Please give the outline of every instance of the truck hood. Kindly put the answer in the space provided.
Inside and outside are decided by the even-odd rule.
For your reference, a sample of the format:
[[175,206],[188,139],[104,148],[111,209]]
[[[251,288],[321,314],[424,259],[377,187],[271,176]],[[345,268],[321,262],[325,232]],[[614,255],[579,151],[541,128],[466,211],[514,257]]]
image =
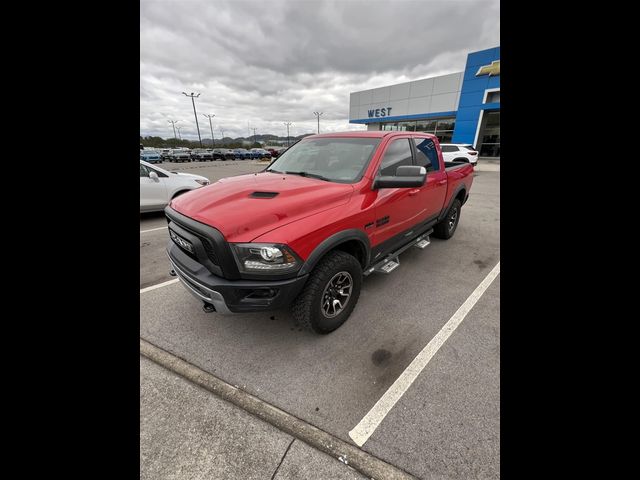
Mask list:
[[329,182],[300,176],[263,172],[226,178],[178,197],[170,203],[171,207],[180,213],[195,220],[218,229],[229,242],[248,242],[272,230],[306,217],[347,203],[353,193],[353,185]]

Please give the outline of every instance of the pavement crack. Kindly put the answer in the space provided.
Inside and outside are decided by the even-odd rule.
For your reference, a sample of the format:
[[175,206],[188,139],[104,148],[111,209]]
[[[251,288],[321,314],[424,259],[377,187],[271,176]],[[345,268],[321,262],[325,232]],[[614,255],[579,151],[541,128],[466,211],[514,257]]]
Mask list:
[[274,480],[275,477],[287,454],[290,449],[296,438],[293,438],[292,440],[285,451],[280,461],[273,474],[270,480]]

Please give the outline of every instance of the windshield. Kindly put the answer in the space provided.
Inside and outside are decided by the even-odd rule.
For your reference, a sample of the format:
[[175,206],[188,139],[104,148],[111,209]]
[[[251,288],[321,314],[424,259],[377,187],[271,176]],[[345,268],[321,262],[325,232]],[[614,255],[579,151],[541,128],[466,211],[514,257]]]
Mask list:
[[360,180],[368,163],[380,140],[379,138],[360,138],[327,137],[301,141],[291,147],[274,161],[267,170],[279,173],[306,174],[311,177],[315,177],[330,181],[342,183],[352,183]]

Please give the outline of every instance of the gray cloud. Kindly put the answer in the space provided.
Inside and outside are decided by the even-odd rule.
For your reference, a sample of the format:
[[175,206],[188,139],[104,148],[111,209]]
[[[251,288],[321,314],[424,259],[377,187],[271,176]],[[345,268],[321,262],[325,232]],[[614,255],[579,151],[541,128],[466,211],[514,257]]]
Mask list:
[[[215,136],[220,137],[219,127],[225,128],[225,136],[247,136],[247,122],[260,133],[286,134],[283,122],[293,121],[292,135],[314,132],[316,127],[313,110],[322,110],[321,131],[359,130],[365,127],[348,123],[349,92],[463,70],[468,52],[499,45],[499,0],[453,1],[374,0],[310,1],[195,1],[142,0],[140,4],[140,135],[172,136],[169,119],[181,121],[183,138],[197,138],[191,103],[181,92],[201,92],[197,101],[198,113],[214,113]],[[202,137],[210,137],[208,120],[200,115]]]

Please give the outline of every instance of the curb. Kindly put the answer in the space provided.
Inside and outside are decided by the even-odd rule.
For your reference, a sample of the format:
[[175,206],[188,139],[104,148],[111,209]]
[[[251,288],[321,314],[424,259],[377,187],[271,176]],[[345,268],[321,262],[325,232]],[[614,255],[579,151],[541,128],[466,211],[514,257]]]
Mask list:
[[335,458],[368,477],[374,479],[403,480],[416,480],[414,476],[302,420],[250,394],[231,385],[203,370],[172,354],[140,338],[140,353],[147,358],[227,401],[239,407],[266,422],[319,450]]

